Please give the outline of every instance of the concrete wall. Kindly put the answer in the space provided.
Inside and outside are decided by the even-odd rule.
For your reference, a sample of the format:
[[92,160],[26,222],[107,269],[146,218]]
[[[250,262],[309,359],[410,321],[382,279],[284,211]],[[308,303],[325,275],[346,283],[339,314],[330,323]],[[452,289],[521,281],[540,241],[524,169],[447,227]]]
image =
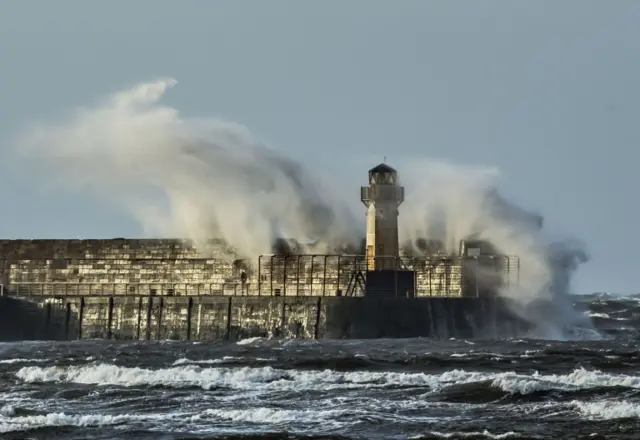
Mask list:
[[0,321],[12,323],[5,329],[0,328],[0,340],[15,339],[18,334],[24,339],[85,339],[98,338],[122,340],[237,340],[254,336],[269,337],[315,339],[330,338],[426,337],[439,338],[494,338],[500,336],[516,336],[523,330],[522,323],[515,320],[502,302],[487,298],[412,298],[266,297],[229,297],[215,296],[191,297],[130,296],[80,297],[69,296],[62,298],[19,299],[15,298],[4,298],[12,307],[0,307]]
[[1,275],[4,286],[16,283],[80,283],[87,286],[114,283],[123,287],[127,284],[156,284],[182,282],[187,282],[192,284],[203,283],[220,285],[237,279],[239,272],[234,262],[236,257],[229,249],[219,242],[213,242],[205,249],[198,250],[189,242],[178,240],[135,240],[115,239],[111,240],[0,240]]
[[66,304],[61,307],[46,306],[38,302],[26,301],[16,298],[0,296],[0,341],[39,340],[43,339],[62,340],[75,337],[75,332],[65,333],[66,328],[72,329],[77,328],[77,322],[73,314],[67,313]]
[[[366,270],[364,257],[343,255],[263,256],[256,261],[241,261],[220,241],[212,241],[203,248],[196,249],[192,243],[182,240],[138,239],[114,239],[110,240],[0,240],[0,281],[6,289],[23,294],[66,295],[146,295],[151,292],[161,295],[239,295],[328,296],[349,293],[354,271]],[[438,257],[401,260],[402,266],[416,271],[416,292],[418,296],[460,296],[473,291],[473,272],[465,269],[469,263],[463,259]],[[513,277],[501,264],[501,276]],[[241,275],[243,271],[247,274],[246,282],[242,282]]]

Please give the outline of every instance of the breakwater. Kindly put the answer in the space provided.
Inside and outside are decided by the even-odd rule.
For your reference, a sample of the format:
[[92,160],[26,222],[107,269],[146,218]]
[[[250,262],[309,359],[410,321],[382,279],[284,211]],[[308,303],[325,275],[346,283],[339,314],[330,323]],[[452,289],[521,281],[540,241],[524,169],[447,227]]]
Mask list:
[[[235,340],[252,337],[270,337],[316,339],[407,337],[454,338],[487,338],[518,335],[526,325],[512,315],[506,301],[495,297],[497,288],[519,282],[517,259],[491,254],[482,247],[464,247],[457,256],[434,254],[428,257],[394,257],[393,266],[403,269],[395,271],[368,271],[368,259],[361,255],[343,254],[334,255],[289,253],[261,256],[255,261],[243,261],[221,242],[213,241],[199,249],[185,240],[0,240],[0,280],[4,294],[0,315],[3,324],[0,339],[57,339],[68,340],[98,338],[118,340]],[[291,244],[287,251],[301,251]],[[481,272],[483,283],[477,281]]]
[[200,341],[237,340],[253,337],[319,339],[404,337],[455,338],[492,338],[517,335],[526,330],[526,324],[514,317],[503,300],[484,298],[296,297],[202,296],[198,297],[154,296],[69,296],[61,297],[1,298],[0,319],[3,323],[1,339],[36,339],[59,340],[91,339],[134,340],[196,340]]
[[[51,295],[92,295],[96,294],[131,295],[166,294],[187,295],[312,296],[363,295],[362,285],[357,284],[358,274],[366,275],[368,262],[363,255],[349,254],[300,254],[315,251],[308,246],[305,250],[295,243],[281,243],[283,253],[259,256],[255,261],[243,260],[222,242],[213,240],[199,248],[187,240],[152,239],[62,240],[0,240],[0,282],[7,290],[26,295],[40,294]],[[519,262],[518,258],[491,254],[490,250],[479,247],[466,246],[457,256],[437,254],[420,257],[411,256],[377,257],[414,273],[412,290],[415,296],[492,296],[499,285],[515,285],[519,283]],[[484,283],[477,282],[479,273]]]

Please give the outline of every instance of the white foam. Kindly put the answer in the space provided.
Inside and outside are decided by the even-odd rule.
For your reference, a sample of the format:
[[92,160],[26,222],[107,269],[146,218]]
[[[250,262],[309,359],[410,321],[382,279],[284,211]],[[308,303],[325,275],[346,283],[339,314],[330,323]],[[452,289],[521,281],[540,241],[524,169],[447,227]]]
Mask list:
[[250,360],[261,362],[274,361],[274,358],[252,358],[229,356],[225,356],[221,358],[193,360],[195,359],[182,358],[177,360],[173,363],[174,366],[183,365],[206,365],[223,364],[244,361],[252,361]]
[[529,394],[538,391],[542,391],[555,389],[566,390],[573,390],[598,387],[618,387],[640,388],[640,377],[617,374],[608,374],[596,370],[592,371],[581,369],[576,369],[572,373],[565,375],[540,375],[536,373],[532,375],[517,375],[513,373],[503,373],[494,378],[492,385],[500,388],[507,392],[512,393]]
[[464,380],[483,380],[483,373],[468,373],[460,370],[456,370],[439,375],[431,375],[419,373],[373,372],[366,371],[338,372],[330,370],[319,370],[299,371],[275,369],[271,367],[207,368],[191,365],[187,365],[155,370],[140,368],[121,367],[111,364],[95,364],[81,366],[23,367],[15,374],[18,378],[27,382],[61,382],[98,385],[135,386],[155,386],[160,385],[177,388],[197,386],[207,389],[217,386],[249,390],[282,390],[370,388],[392,386],[405,386],[436,387],[441,383],[452,383]]
[[1,407],[0,408],[0,417],[9,417],[15,415],[15,407],[12,405],[7,404]]
[[640,418],[640,404],[627,401],[618,401],[605,400],[601,401],[592,402],[572,401],[571,405],[575,407],[583,416],[593,419],[608,419],[606,420],[624,418]]
[[4,364],[25,363],[43,363],[48,361],[48,359],[41,359],[35,358],[31,359],[23,358],[14,358],[12,359],[4,359],[0,360],[0,364]]
[[194,360],[186,358],[182,358],[177,360],[172,364],[175,366],[181,365],[196,364],[222,364],[235,361],[242,360],[242,357],[224,356],[223,358],[200,360]]
[[265,341],[268,339],[261,337],[250,337],[252,338],[248,338],[240,340],[235,343],[238,345],[250,345]]
[[111,364],[94,364],[85,366],[49,367],[27,366],[20,369],[15,376],[26,382],[62,382],[93,385],[109,385],[129,387],[142,386],[163,386],[175,388],[198,387],[209,389],[216,387],[249,390],[298,390],[376,388],[396,386],[426,387],[436,391],[448,385],[492,380],[492,385],[510,393],[530,394],[537,391],[554,389],[571,390],[586,388],[620,386],[640,389],[640,377],[614,374],[578,369],[568,375],[523,375],[512,372],[496,373],[469,372],[462,370],[453,370],[440,374],[358,371],[340,372],[329,370],[312,370],[304,371],[282,370],[270,367],[206,368],[194,365],[185,365],[153,370],[142,368],[121,367]]
[[80,415],[70,415],[63,413],[49,413],[51,414],[29,416],[11,417],[0,416],[0,433],[6,433],[24,431],[30,430],[38,428],[67,426],[88,427],[98,427],[108,425],[114,425],[126,423],[132,421],[139,421],[158,420],[165,419],[167,415],[100,415],[96,414]]
[[17,377],[27,382],[62,382],[99,385],[113,385],[129,387],[133,386],[158,385],[180,388],[196,386],[208,389],[217,386],[224,386],[236,388],[248,388],[253,384],[266,382],[282,377],[283,373],[271,368],[251,368],[247,367],[236,369],[203,368],[196,366],[185,366],[154,370],[142,368],[121,367],[111,364],[97,364],[93,365],[62,367],[24,367],[16,373]]
[[353,411],[344,409],[334,410],[298,410],[262,407],[257,408],[239,409],[206,409],[203,414],[192,416],[191,421],[200,421],[213,418],[221,421],[229,421],[243,423],[268,424],[279,424],[300,422],[309,423],[321,423],[325,424],[332,421],[337,417],[348,413],[352,415]]
[[587,315],[593,318],[601,318],[610,319],[610,316],[606,313],[589,312]]
[[600,312],[589,312],[588,315],[592,318],[611,319],[609,320],[627,321],[628,319],[629,318],[615,317],[611,317],[609,314]]
[[[486,430],[481,432],[477,431],[471,432],[455,432],[447,433],[436,431],[431,431],[429,435],[444,439],[451,438],[472,438],[483,437],[487,439],[500,440],[506,439],[519,438],[520,434],[510,431],[505,433],[497,434],[493,434]],[[409,437],[415,439],[423,436],[417,436],[415,437]]]

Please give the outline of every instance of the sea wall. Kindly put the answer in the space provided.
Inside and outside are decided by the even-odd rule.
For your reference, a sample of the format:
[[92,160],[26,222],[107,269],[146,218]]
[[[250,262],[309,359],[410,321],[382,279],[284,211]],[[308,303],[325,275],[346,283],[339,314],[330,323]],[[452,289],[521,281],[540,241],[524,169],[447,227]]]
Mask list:
[[[242,260],[222,242],[213,240],[199,247],[188,241],[163,239],[116,239],[104,240],[92,239],[88,240],[0,240],[0,283],[9,291],[24,295],[148,295],[152,294],[184,296],[199,295],[316,296],[357,295],[363,293],[354,280],[354,274],[367,269],[364,257],[353,255],[264,255],[254,261]],[[415,271],[415,292],[417,296],[480,296],[475,275],[476,260],[438,256],[425,258],[398,258],[398,265]],[[500,283],[512,283],[517,274],[511,270],[513,263],[505,256],[485,260],[499,272]]]
[[[66,305],[62,308],[46,306],[38,302],[26,301],[21,299],[4,296],[0,296],[0,341],[44,340],[63,340],[73,338],[75,334],[72,330],[78,327],[75,315],[71,313],[66,315]],[[71,329],[71,333],[65,331]]]
[[501,300],[482,298],[295,297],[185,296],[69,296],[65,297],[21,298],[1,298],[11,306],[0,306],[0,321],[6,324],[0,327],[0,339],[89,339],[138,340],[197,340],[201,341],[236,340],[252,337],[315,339],[405,337],[454,338],[494,338],[502,336],[516,336],[526,329],[522,322],[514,318]]

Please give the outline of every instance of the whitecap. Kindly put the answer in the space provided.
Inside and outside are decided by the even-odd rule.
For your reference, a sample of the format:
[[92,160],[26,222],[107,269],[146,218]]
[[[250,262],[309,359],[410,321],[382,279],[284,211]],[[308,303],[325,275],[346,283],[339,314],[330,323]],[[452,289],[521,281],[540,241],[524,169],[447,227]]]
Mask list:
[[640,404],[624,400],[622,401],[603,400],[592,402],[572,401],[571,404],[573,406],[584,416],[591,419],[605,419],[607,420],[625,418],[640,418]]

